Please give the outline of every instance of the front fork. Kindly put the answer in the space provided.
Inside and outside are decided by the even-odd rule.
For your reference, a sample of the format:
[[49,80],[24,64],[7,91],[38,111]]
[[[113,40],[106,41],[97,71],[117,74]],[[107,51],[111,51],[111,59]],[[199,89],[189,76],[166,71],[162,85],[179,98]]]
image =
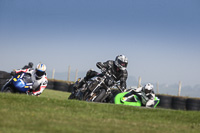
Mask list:
[[[104,80],[102,80],[95,88],[90,95],[92,97],[90,98],[92,102],[93,101],[94,101],[97,96],[95,92],[102,84]],[[104,101],[111,93],[111,89],[107,87],[107,86],[103,84],[104,85],[103,88],[106,88],[106,94],[102,99],[101,101]]]
[[2,86],[1,92],[3,92],[5,88],[9,85],[13,78],[13,77],[9,79],[3,87]]
[[97,89],[98,88],[100,87],[104,80],[102,80],[93,90],[90,94],[91,98],[92,97]]

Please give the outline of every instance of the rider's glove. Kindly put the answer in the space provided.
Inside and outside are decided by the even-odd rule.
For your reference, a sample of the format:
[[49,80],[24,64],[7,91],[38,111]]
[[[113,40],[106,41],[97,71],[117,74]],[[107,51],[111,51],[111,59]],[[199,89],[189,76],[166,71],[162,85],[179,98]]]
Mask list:
[[107,69],[106,68],[102,68],[100,69],[104,72],[106,72]]

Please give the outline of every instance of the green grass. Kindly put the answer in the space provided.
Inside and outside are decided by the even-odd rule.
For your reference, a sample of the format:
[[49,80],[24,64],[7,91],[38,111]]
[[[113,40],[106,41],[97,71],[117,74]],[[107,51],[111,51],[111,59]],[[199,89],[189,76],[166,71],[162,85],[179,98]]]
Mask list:
[[81,101],[71,100],[67,100],[69,93],[51,90],[46,89],[42,95],[38,97],[16,94],[8,94],[0,93],[0,133],[11,133],[9,132],[18,133],[62,133],[60,132],[67,133],[80,132],[86,133],[90,132],[94,133],[100,133],[109,132],[113,133],[136,132],[159,132],[157,133],[164,132],[175,132],[173,133],[182,132],[187,132],[189,133],[196,132],[196,133],[200,131],[200,112],[196,111],[184,111],[161,109],[154,109],[140,108],[128,106],[109,104],[102,104],[92,103]]

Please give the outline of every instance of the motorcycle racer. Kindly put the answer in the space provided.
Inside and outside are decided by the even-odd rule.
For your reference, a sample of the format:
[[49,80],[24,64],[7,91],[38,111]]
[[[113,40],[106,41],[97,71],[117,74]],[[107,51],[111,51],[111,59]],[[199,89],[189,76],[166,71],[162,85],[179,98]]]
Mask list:
[[32,82],[33,82],[33,85],[29,87],[28,91],[27,92],[28,95],[33,95],[38,96],[43,92],[46,87],[48,83],[46,71],[46,65],[44,64],[39,63],[35,69],[35,70],[31,68],[23,69],[19,69],[11,72],[11,76],[12,74],[13,76],[17,74],[24,73],[22,72],[29,74],[30,74]]
[[[127,68],[126,70],[128,63],[128,58],[123,55],[118,55],[115,59],[115,61],[111,60],[109,60],[105,62],[101,63],[103,62],[97,62],[96,65],[98,68],[103,69],[103,71],[108,71],[108,72],[116,77],[114,80],[116,81],[120,81],[120,86],[122,90],[125,90],[126,88],[126,82],[128,75]],[[87,81],[91,78],[97,75],[98,74],[97,72],[93,70],[89,70],[83,80],[81,80],[81,81],[76,88],[76,89],[79,88]]]
[[129,101],[130,103],[133,99],[134,102],[134,100],[138,101],[134,98],[134,95],[137,95],[141,100],[143,106],[150,107],[154,107],[154,104],[155,94],[153,90],[154,87],[152,87],[154,86],[150,83],[146,84],[145,86],[134,89],[133,89],[127,94],[123,97],[124,101]]
[[126,69],[128,64],[128,60],[127,57],[126,57],[123,55],[118,55],[115,60],[116,61],[109,60],[103,63],[99,62],[96,63],[98,64],[96,64],[98,68],[102,68],[106,70],[104,71],[110,71],[108,72],[112,74],[117,78],[113,80],[118,81],[120,81],[120,86],[122,90],[125,90],[126,88],[126,82],[128,75],[127,69]]

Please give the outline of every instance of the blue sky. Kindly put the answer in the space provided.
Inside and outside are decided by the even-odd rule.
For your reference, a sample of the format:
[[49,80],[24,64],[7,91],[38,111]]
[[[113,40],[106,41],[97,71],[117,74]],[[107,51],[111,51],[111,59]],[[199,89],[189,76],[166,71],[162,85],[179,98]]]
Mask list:
[[9,71],[15,68],[19,68],[31,61],[36,65],[39,61],[46,64],[50,75],[54,67],[58,73],[66,73],[70,64],[72,71],[79,70],[79,76],[91,68],[98,70],[95,65],[97,61],[105,61],[109,59],[114,59],[119,54],[123,54],[127,56],[129,60],[128,68],[129,76],[129,85],[136,85],[140,75],[143,83],[148,82],[164,84],[173,84],[182,81],[183,85],[195,86],[200,83],[200,68],[199,70],[200,62],[199,60],[200,54],[200,0],[121,0],[9,0],[0,0],[0,63],[1,61],[0,70]]

